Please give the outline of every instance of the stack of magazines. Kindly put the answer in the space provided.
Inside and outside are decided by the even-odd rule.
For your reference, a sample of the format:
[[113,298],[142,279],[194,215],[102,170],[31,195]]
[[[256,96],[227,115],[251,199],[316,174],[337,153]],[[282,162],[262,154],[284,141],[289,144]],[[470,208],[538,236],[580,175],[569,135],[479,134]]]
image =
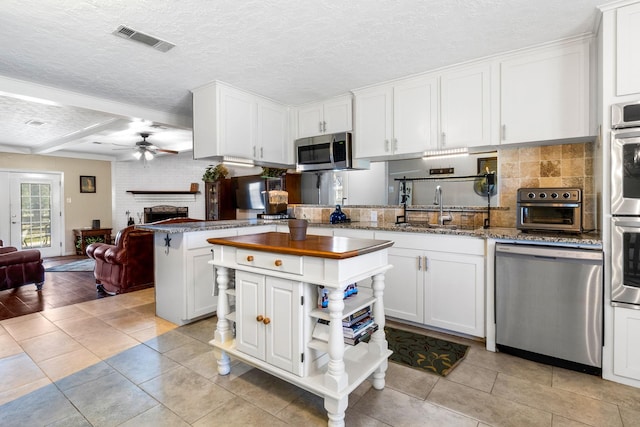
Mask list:
[[[346,317],[342,320],[344,343],[351,345],[355,345],[364,340],[366,340],[378,329],[378,325],[375,323],[371,313],[371,307],[368,306]],[[328,330],[329,320],[318,319],[318,324],[314,333],[314,337],[321,339],[322,335],[328,338]]]

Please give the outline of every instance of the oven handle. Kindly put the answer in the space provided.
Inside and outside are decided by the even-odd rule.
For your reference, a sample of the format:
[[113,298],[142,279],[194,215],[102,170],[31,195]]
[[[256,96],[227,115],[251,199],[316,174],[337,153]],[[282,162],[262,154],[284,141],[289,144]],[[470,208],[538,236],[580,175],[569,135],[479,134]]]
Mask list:
[[636,219],[623,219],[615,218],[613,222],[614,226],[617,227],[623,227],[640,228],[640,220]]
[[520,202],[519,201],[518,206],[523,207],[534,207],[538,206],[545,207],[559,207],[576,208],[580,207],[580,203],[554,203],[542,202],[534,203]]

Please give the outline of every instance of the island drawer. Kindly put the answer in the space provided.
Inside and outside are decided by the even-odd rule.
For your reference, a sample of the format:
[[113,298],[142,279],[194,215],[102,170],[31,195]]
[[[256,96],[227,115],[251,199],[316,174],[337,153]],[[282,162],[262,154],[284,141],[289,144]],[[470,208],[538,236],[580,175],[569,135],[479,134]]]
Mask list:
[[236,253],[236,262],[237,264],[261,268],[289,273],[303,275],[303,260],[302,256],[292,255],[271,253],[242,249],[238,249]]

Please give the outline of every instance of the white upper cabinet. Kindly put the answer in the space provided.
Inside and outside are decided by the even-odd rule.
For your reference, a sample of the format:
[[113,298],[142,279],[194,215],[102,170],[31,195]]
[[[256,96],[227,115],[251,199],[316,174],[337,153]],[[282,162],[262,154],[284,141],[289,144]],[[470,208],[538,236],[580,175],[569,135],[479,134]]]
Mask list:
[[196,159],[220,156],[231,156],[254,160],[259,163],[291,164],[293,148],[289,141],[288,128],[288,107],[219,82],[215,82],[193,91],[193,113],[194,157]]
[[434,148],[437,143],[437,80],[433,77],[423,77],[415,79],[411,79],[394,86],[394,126],[393,149],[395,153],[400,154],[412,153]]
[[298,107],[298,137],[300,138],[320,135],[328,133],[351,131],[353,127],[352,120],[352,100],[351,96],[344,96],[318,103],[308,104]]
[[489,63],[441,74],[440,79],[440,133],[439,148],[443,149],[461,147],[485,146],[491,144],[490,134],[491,118],[490,89],[490,74],[491,68]]
[[233,88],[221,86],[219,90],[220,98],[219,134],[222,152],[226,155],[248,158],[255,158],[254,150],[256,145],[256,103],[254,97],[249,94]]
[[364,90],[360,92],[356,92],[355,99],[355,155],[359,158],[363,158],[383,156],[393,154],[391,144],[393,136],[393,86],[383,86]]
[[432,77],[421,77],[413,79],[407,79],[392,85],[386,85],[369,88],[356,91],[355,102],[355,125],[356,157],[361,158],[371,158],[394,155],[417,153],[432,148],[437,140],[437,80]]
[[640,52],[636,43],[640,38],[640,2],[617,9],[616,60],[617,80],[616,78],[617,87],[616,94],[619,96],[637,93],[640,93]]
[[289,141],[288,124],[288,109],[280,104],[264,99],[259,99],[257,106],[257,125],[258,129],[257,136],[257,142],[254,157],[261,161],[272,163],[292,164],[292,146]]
[[585,40],[580,40],[520,53],[504,59],[500,62],[501,83],[500,92],[501,144],[588,136],[590,107],[589,42]]

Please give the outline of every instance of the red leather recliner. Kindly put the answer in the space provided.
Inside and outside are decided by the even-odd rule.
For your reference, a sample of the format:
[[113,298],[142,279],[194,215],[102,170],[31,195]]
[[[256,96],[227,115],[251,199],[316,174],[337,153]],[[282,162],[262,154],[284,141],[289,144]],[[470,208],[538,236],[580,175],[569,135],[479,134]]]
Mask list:
[[[0,290],[15,288],[28,284],[35,284],[38,291],[42,289],[45,277],[45,271],[41,254],[39,250],[31,249],[18,251],[15,247],[0,247]],[[0,239],[0,246],[3,244]]]
[[[89,245],[86,250],[87,255],[96,260],[94,274],[96,281],[96,287],[100,290],[112,295],[134,291],[154,286],[154,233],[149,231],[141,230],[132,225],[120,230],[117,235],[114,245],[103,243],[94,243]],[[159,224],[202,221],[197,219],[187,218],[173,218],[153,223],[154,225]]]
[[149,231],[138,230],[133,225],[120,230],[116,236],[115,245],[104,243],[92,243],[86,249],[87,255],[95,260],[94,274],[97,288],[109,294],[113,295],[142,289],[154,286],[154,266],[153,233]]

